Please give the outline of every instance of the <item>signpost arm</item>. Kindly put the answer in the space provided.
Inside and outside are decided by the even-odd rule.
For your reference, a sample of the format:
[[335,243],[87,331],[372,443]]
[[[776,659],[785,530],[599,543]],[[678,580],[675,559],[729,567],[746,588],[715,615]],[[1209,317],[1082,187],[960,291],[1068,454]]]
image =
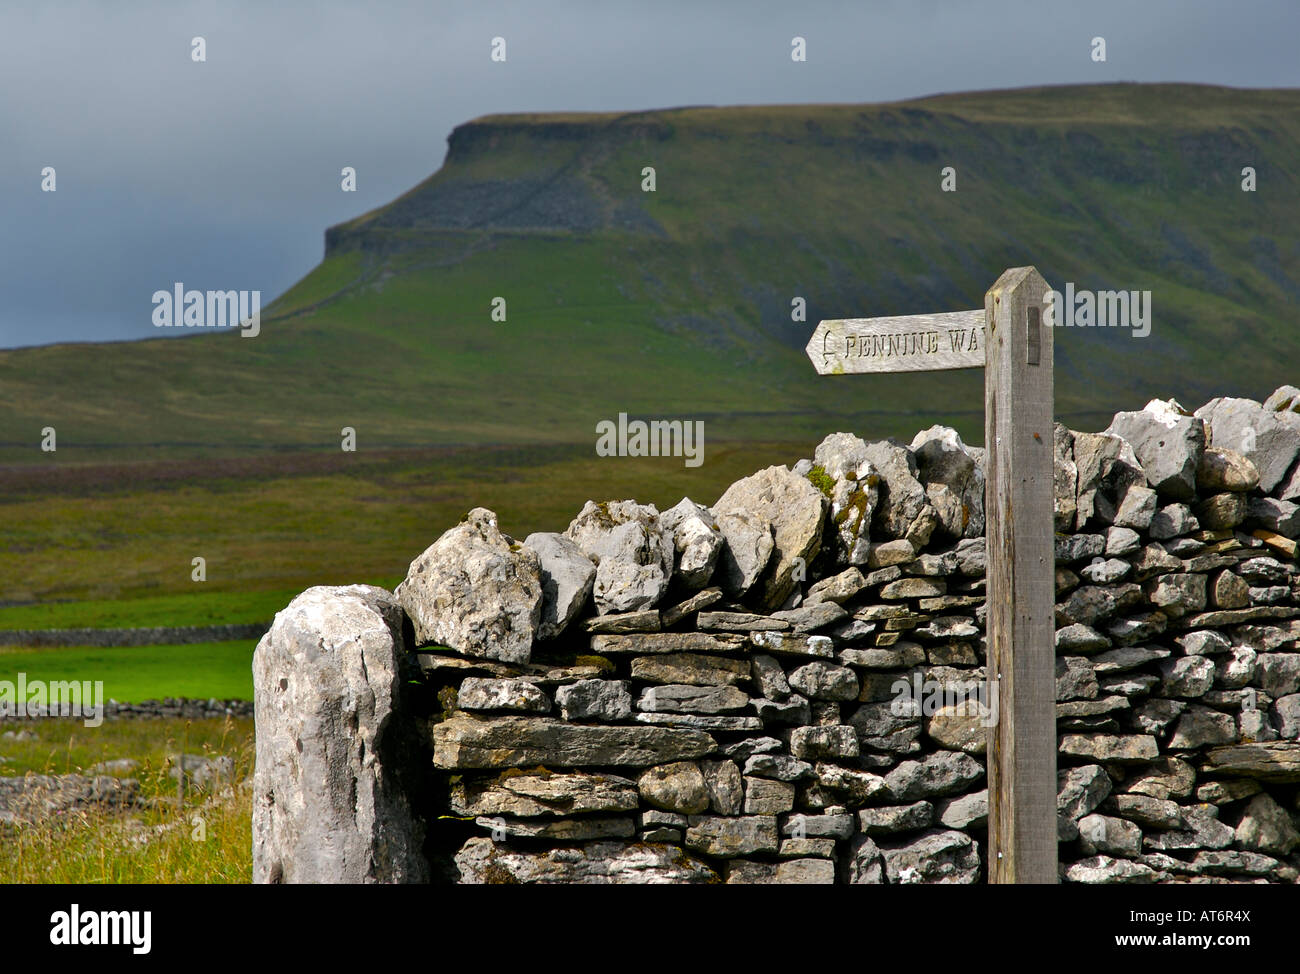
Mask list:
[[989,791],[988,872],[990,883],[1056,883],[1058,879],[1054,635],[1053,336],[1051,327],[1044,319],[1046,283],[1033,266],[1008,269],[986,294],[986,396],[985,409],[987,563],[987,679],[997,692],[998,719],[988,730],[987,770]]

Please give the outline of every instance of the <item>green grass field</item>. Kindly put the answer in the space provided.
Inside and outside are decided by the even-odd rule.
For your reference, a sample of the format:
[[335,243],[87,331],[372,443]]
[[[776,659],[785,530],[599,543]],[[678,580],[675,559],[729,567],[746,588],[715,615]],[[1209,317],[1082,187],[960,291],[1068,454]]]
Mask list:
[[233,641],[217,643],[104,648],[84,647],[28,648],[0,646],[0,680],[15,681],[19,672],[26,674],[27,681],[103,681],[104,700],[131,702],[176,697],[252,700],[251,664],[255,641]]
[[0,630],[75,628],[119,628],[266,623],[298,593],[297,588],[265,591],[225,592],[200,592],[119,600],[110,599],[41,603],[0,608]]

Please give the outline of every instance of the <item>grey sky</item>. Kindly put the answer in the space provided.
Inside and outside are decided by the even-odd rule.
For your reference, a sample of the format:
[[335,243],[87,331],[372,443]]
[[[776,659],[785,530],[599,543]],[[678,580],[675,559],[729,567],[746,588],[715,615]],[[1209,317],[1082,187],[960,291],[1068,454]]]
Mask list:
[[[1181,81],[1264,87],[1299,85],[1300,5],[1293,0],[1096,0],[805,2],[516,2],[222,3],[8,2],[0,16],[0,347],[152,336],[150,295],[178,280],[194,288],[260,289],[267,303],[319,262],[325,228],[391,200],[439,168],[450,129],[469,118],[496,112],[643,109],[678,105],[885,101],[940,92],[1072,82]],[[338,171],[347,164],[358,170],[358,193],[340,192]],[[507,62],[490,62],[489,41],[498,34],[508,41]],[[190,61],[190,39],[199,34],[207,41],[207,63]],[[58,192],[39,192],[43,166],[57,168]],[[1089,39],[1106,37],[1108,62],[1090,61]],[[808,62],[790,61],[790,38],[807,38]]]

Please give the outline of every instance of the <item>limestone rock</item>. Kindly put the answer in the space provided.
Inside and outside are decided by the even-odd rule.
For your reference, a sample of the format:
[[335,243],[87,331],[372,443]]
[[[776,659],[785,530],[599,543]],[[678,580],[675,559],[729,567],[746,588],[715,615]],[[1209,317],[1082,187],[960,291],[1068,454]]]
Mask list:
[[857,833],[850,841],[849,852],[841,868],[844,882],[851,884],[884,884],[884,862],[879,848],[871,838]]
[[597,568],[575,543],[563,535],[556,533],[533,533],[526,538],[524,544],[538,554],[543,595],[541,618],[537,634],[538,639],[547,640],[556,637],[581,614],[591,596]]
[[493,832],[494,836],[501,838],[518,838],[556,842],[577,842],[602,839],[631,838],[635,833],[635,825],[629,816],[564,818],[554,820],[538,819],[520,819],[497,816],[476,818],[477,825]]
[[840,432],[827,436],[815,450],[815,466],[809,474],[809,480],[826,494],[830,504],[830,517],[836,531],[836,560],[839,564],[862,565],[867,563],[870,550],[870,529],[879,498],[879,478],[867,455],[866,443],[854,435]]
[[1066,879],[1071,882],[1109,885],[1120,884],[1152,884],[1156,878],[1156,871],[1146,864],[1124,859],[1116,859],[1109,856],[1099,855],[1073,864],[1066,869]]
[[1161,693],[1165,696],[1179,698],[1191,698],[1203,696],[1212,686],[1215,670],[1215,664],[1208,656],[1186,656],[1162,661],[1158,667],[1162,678]]
[[674,762],[646,769],[638,778],[637,785],[642,800],[653,807],[667,811],[690,815],[704,812],[710,807],[710,795],[704,775],[698,765],[692,762]]
[[[778,609],[795,588],[795,572],[801,567],[805,570],[820,551],[827,500],[819,490],[784,466],[773,466],[732,484],[712,508],[717,517],[743,512],[759,516],[772,525],[774,549],[768,566],[759,582],[763,587],[759,600],[765,609]],[[725,535],[727,529],[720,523]]]
[[928,827],[934,822],[934,807],[929,801],[919,801],[912,804],[903,806],[885,806],[861,810],[858,814],[859,827],[862,832],[870,836],[890,835],[910,831],[917,831]]
[[983,704],[973,699],[956,703],[948,704],[935,711],[926,722],[926,734],[942,747],[972,754],[984,754],[987,749],[987,737],[990,712]]
[[465,521],[448,531],[412,562],[406,578],[393,593],[413,623],[416,645],[443,644],[465,655],[518,663],[527,662],[542,618],[543,593],[539,555],[531,548],[519,545],[498,530],[496,514],[482,507],[470,511]]
[[858,595],[867,585],[866,579],[858,568],[851,567],[843,572],[817,582],[810,587],[803,603],[805,607],[827,602],[841,605]]
[[859,742],[854,728],[847,725],[832,725],[830,726],[811,726],[797,727],[792,730],[790,743],[791,753],[797,758],[812,761],[826,759],[849,758],[859,756]]
[[715,813],[721,815],[735,815],[741,812],[744,792],[741,772],[734,760],[724,760],[702,761],[700,765],[709,795],[709,807]]
[[696,730],[647,726],[612,726],[571,724],[550,718],[506,716],[485,720],[461,713],[431,727],[435,767],[447,769],[485,769],[542,765],[561,767],[609,766],[645,767],[677,760],[690,760],[710,755],[717,745],[708,734]]
[[1142,763],[1154,760],[1158,755],[1158,747],[1155,738],[1148,735],[1067,734],[1062,736],[1058,752],[1065,757],[1103,762],[1126,763]]
[[475,837],[466,842],[455,857],[461,883],[468,884],[638,884],[717,883],[722,880],[711,867],[675,846],[611,841],[593,842],[577,848],[559,848],[540,851],[527,851],[483,837]]
[[408,797],[416,786],[413,769],[420,765],[418,742],[402,715],[406,681],[412,677],[407,647],[403,644],[403,612],[391,593],[374,586],[308,588],[279,613],[254,652],[253,673],[257,733],[253,805],[253,877],[255,883],[366,883],[421,882],[428,878],[422,847],[424,828]]
[[1286,538],[1293,539],[1300,537],[1300,505],[1284,500],[1266,497],[1262,498],[1250,498],[1247,505],[1246,522],[1248,527],[1265,529],[1280,534]]
[[[1146,486],[1146,477],[1129,443],[1120,437],[1106,433],[1088,433],[1074,432],[1073,437],[1074,459],[1078,472],[1076,529],[1081,530],[1090,523],[1101,525],[1116,524],[1142,530],[1147,524],[1135,523],[1146,504],[1139,505],[1138,510],[1125,511],[1128,517],[1118,517],[1131,490],[1150,491]],[[1145,494],[1137,495],[1145,501]]]
[[743,810],[745,814],[774,815],[791,811],[794,806],[796,788],[793,784],[787,781],[758,777],[745,777],[744,782],[744,793]]
[[1080,851],[1086,856],[1105,854],[1134,857],[1142,851],[1142,832],[1138,826],[1126,820],[1093,813],[1080,819],[1078,824]]
[[457,695],[457,707],[466,710],[503,710],[538,713],[548,713],[552,704],[549,697],[533,683],[518,679],[503,679],[468,677],[462,682]]
[[979,851],[973,840],[961,831],[932,831],[901,845],[882,846],[881,850],[889,882],[896,884],[976,884],[981,877],[982,870]]
[[1183,810],[1183,825],[1181,829],[1150,834],[1144,839],[1146,847],[1161,851],[1169,851],[1203,849],[1225,849],[1234,842],[1234,830],[1217,820],[1218,809],[1212,805],[1189,806]]
[[1210,771],[1220,774],[1247,777],[1267,782],[1292,783],[1300,782],[1300,742],[1291,741],[1283,742],[1241,744],[1210,749],[1206,754],[1206,765]]
[[720,858],[733,858],[767,852],[776,853],[779,842],[776,816],[757,815],[725,818],[704,816],[693,820],[686,834],[685,843],[688,848],[704,854]]
[[910,760],[899,763],[885,778],[890,792],[896,800],[905,801],[953,794],[961,791],[984,776],[984,767],[967,754],[940,750],[920,760]]
[[1054,521],[1056,532],[1070,532],[1076,527],[1077,513],[1078,469],[1073,456],[1073,433],[1060,423],[1054,423]]
[[1180,717],[1174,733],[1168,742],[1168,748],[1176,750],[1189,750],[1211,745],[1231,744],[1237,740],[1237,726],[1231,715],[1206,707],[1193,705]]
[[1123,790],[1128,793],[1144,795],[1159,799],[1184,799],[1191,795],[1196,776],[1195,769],[1185,761],[1171,757],[1164,757],[1155,760],[1124,781]]
[[733,598],[742,597],[753,587],[770,561],[774,547],[771,523],[764,517],[741,510],[731,512],[715,511],[715,520],[724,542],[720,550],[715,572],[715,580],[727,595]]
[[747,757],[743,774],[785,781],[794,781],[810,776],[813,772],[813,766],[807,762],[788,755],[772,753],[756,753]]
[[873,533],[885,538],[906,539],[918,550],[925,546],[938,523],[938,518],[919,479],[919,469],[915,458],[911,451],[894,442],[878,441],[867,445],[867,456],[881,478],[879,500],[872,523]]
[[848,618],[848,612],[833,602],[825,601],[813,605],[773,612],[770,619],[787,623],[796,634],[807,633],[842,621]]
[[695,686],[687,684],[663,684],[646,688],[637,703],[637,708],[644,712],[655,713],[721,714],[743,710],[748,707],[750,698],[746,692],[732,685],[710,686]]
[[1285,857],[1300,844],[1300,834],[1287,811],[1268,794],[1259,794],[1251,800],[1241,821],[1235,831],[1235,840],[1244,848]]
[[633,679],[660,684],[682,684],[698,686],[739,685],[750,680],[751,665],[749,661],[709,655],[688,653],[675,653],[634,658],[631,662],[631,674]]
[[1141,412],[1118,412],[1106,432],[1120,437],[1129,443],[1150,484],[1162,495],[1177,500],[1190,500],[1196,495],[1196,474],[1201,462],[1206,442],[1204,422],[1188,414],[1174,401],[1152,400]]
[[1242,578],[1231,571],[1225,569],[1215,577],[1208,597],[1210,604],[1219,609],[1237,609],[1246,607],[1250,604],[1249,586]]
[[631,812],[638,808],[639,798],[635,782],[617,775],[581,772],[556,773],[540,770],[519,774],[507,772],[487,779],[463,779],[451,786],[449,805],[455,814],[463,816],[489,816],[506,815],[516,817],[563,816],[587,813]]
[[859,689],[858,678],[853,671],[845,667],[819,660],[815,660],[797,668],[789,674],[789,685],[811,699],[824,700],[850,701],[856,699]]
[[632,714],[632,700],[626,681],[595,679],[577,681],[560,687],[556,691],[556,702],[565,721],[602,721],[613,722],[627,719]]
[[1193,510],[1197,522],[1203,529],[1215,531],[1235,528],[1246,520],[1249,508],[1246,496],[1242,494],[1224,492],[1207,497],[1196,505]]
[[948,538],[955,539],[982,537],[985,529],[984,506],[985,480],[977,453],[966,446],[954,429],[937,425],[917,434],[910,446],[918,467],[920,481],[925,485],[927,497],[937,513],[940,531]]
[[673,573],[674,549],[672,537],[665,534],[657,509],[652,505],[641,505],[629,500],[598,504],[589,500],[565,531],[565,536],[572,540],[597,567],[593,593],[598,610],[603,614],[633,611],[653,607],[666,592]]
[[1254,464],[1260,476],[1259,488],[1266,494],[1272,493],[1288,472],[1300,451],[1300,428],[1285,422],[1274,412],[1266,409],[1257,401],[1240,398],[1216,398],[1196,411],[1196,416],[1204,420],[1208,428],[1211,445],[1239,452]]
[[818,763],[814,770],[817,785],[838,799],[837,803],[852,808],[868,803],[889,792],[884,778],[878,775],[844,768],[834,764]]
[[947,800],[939,806],[936,817],[939,822],[949,828],[962,830],[986,827],[988,814],[988,790],[984,790]]
[[1198,485],[1204,491],[1224,491],[1247,492],[1259,486],[1259,472],[1253,463],[1237,451],[1220,447],[1206,447],[1196,474]]
[[835,883],[835,868],[833,862],[820,858],[787,859],[778,863],[767,863],[738,860],[733,860],[728,863],[726,884],[737,884],[819,885]]
[[1057,802],[1058,816],[1058,838],[1063,841],[1074,839],[1078,834],[1077,821],[1094,811],[1110,793],[1112,786],[1111,779],[1099,764],[1058,770]]
[[675,552],[676,575],[686,587],[696,589],[705,587],[712,577],[723,543],[723,536],[711,512],[706,508],[685,497],[661,516],[661,527],[672,540]]

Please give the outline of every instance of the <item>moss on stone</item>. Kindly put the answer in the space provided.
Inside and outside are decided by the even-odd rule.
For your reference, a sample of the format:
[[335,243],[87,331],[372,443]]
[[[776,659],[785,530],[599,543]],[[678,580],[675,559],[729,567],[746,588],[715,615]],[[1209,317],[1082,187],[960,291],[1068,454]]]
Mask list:
[[835,482],[821,465],[814,465],[805,477],[828,498],[832,496]]
[[575,666],[592,666],[597,668],[603,672],[613,672],[615,669],[615,664],[607,658],[599,655],[589,654],[579,654],[574,659]]

